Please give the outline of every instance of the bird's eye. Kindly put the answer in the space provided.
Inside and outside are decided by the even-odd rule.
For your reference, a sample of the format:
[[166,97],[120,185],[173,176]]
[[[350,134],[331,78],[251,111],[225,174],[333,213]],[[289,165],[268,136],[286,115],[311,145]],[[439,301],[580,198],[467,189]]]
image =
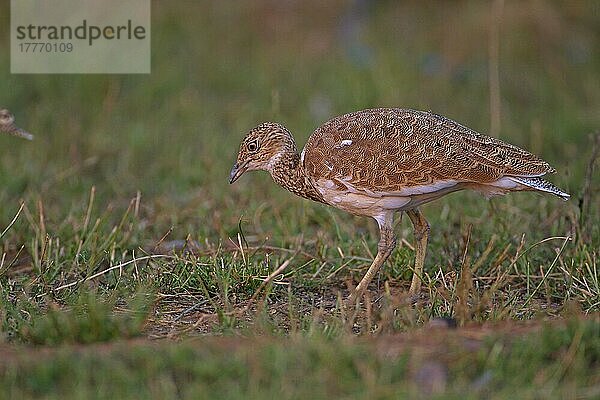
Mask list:
[[259,146],[257,141],[252,141],[247,144],[247,147],[248,151],[252,152],[256,152],[258,150]]

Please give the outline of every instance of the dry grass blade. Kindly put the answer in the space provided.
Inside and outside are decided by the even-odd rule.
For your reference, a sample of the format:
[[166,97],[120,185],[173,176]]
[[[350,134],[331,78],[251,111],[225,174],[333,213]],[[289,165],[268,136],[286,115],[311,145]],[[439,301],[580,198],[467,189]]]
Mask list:
[[457,298],[455,314],[457,319],[460,324],[463,324],[470,319],[471,311],[469,305],[469,299],[473,287],[472,270],[470,266],[470,261],[467,256],[472,230],[472,225],[469,225],[466,239],[465,240],[465,247],[461,264],[461,274],[456,287],[456,294]]
[[600,154],[600,130],[592,135],[592,153],[586,169],[582,194],[579,200],[580,216],[580,230],[578,239],[578,243],[588,243],[591,239],[591,227],[593,220],[590,216],[590,210],[592,203],[592,197],[594,190],[592,183],[596,164]]
[[0,234],[0,239],[2,239],[5,235],[11,228],[16,222],[24,208],[24,203],[21,203],[20,207],[18,211],[9,224]]
[[266,278],[264,279],[248,301],[248,303],[245,308],[246,312],[256,299],[260,293],[265,287],[269,283],[278,275],[280,274],[288,267],[294,256],[286,260]]
[[556,256],[549,267],[547,271],[543,276],[540,282],[532,292],[526,299],[524,303],[520,307],[521,310],[525,309],[536,294],[539,290],[545,283],[548,277],[553,270],[555,265],[556,265],[559,258],[563,252],[567,244],[571,240],[571,237],[565,237],[563,242]]

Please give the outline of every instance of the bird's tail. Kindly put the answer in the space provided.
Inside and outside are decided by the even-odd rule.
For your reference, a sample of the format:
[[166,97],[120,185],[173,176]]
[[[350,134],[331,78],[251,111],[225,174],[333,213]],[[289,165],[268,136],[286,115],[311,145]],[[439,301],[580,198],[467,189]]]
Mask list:
[[518,183],[528,187],[534,190],[550,193],[559,197],[565,201],[569,200],[570,195],[551,183],[539,177],[510,177],[510,179]]

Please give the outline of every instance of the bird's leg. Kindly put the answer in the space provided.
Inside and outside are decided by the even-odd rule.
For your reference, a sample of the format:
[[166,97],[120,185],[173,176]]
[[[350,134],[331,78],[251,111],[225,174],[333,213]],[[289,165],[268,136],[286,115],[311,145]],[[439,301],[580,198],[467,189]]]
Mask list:
[[360,298],[375,275],[393,251],[396,245],[396,239],[393,227],[393,214],[389,213],[386,218],[377,219],[380,229],[380,239],[378,245],[378,252],[367,272],[348,299],[348,304],[353,305]]
[[409,291],[410,296],[417,294],[420,290],[425,257],[430,228],[428,222],[420,211],[416,208],[411,210],[406,211],[414,227],[414,234],[416,241],[416,247],[415,266],[411,284]]

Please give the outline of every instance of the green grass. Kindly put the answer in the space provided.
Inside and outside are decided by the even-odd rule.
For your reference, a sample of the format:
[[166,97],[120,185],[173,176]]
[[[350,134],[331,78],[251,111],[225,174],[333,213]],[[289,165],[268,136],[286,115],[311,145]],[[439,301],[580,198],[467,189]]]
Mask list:
[[[423,291],[416,303],[406,297],[414,255],[410,223],[404,219],[395,229],[403,240],[370,289],[371,303],[349,310],[340,301],[363,275],[376,249],[377,231],[374,222],[297,198],[274,185],[265,173],[247,174],[232,187],[226,182],[243,133],[266,119],[286,123],[302,146],[311,131],[332,116],[368,107],[393,106],[434,110],[482,132],[489,131],[488,38],[489,4],[476,2],[427,5],[381,2],[361,14],[351,13],[349,4],[333,2],[273,3],[200,2],[184,5],[153,3],[152,75],[10,75],[8,57],[0,58],[0,106],[12,109],[20,125],[37,135],[33,143],[0,136],[0,233],[9,228],[0,240],[0,352],[25,351],[1,372],[0,383],[7,397],[87,397],[98,384],[98,397],[136,395],[145,381],[157,382],[145,393],[150,397],[198,396],[229,385],[228,397],[262,397],[281,389],[289,397],[387,397],[415,392],[412,372],[420,365],[409,348],[393,360],[377,358],[370,349],[379,338],[427,335],[429,320],[447,316],[468,327],[581,317],[567,327],[546,327],[542,339],[508,335],[471,353],[460,350],[448,354],[449,381],[441,396],[484,397],[480,392],[470,393],[474,381],[483,379],[491,397],[503,398],[513,389],[526,397],[595,397],[598,389],[597,319],[582,318],[600,312],[600,275],[598,269],[600,241],[599,178],[594,135],[600,127],[600,45],[596,28],[600,19],[596,2],[581,2],[573,7],[551,3],[505,4],[500,41],[501,138],[539,154],[559,171],[550,180],[573,195],[570,202],[523,192],[488,201],[472,193],[456,193],[422,208],[432,227]],[[227,358],[195,336],[228,336],[233,359]],[[8,4],[0,5],[0,36],[8,38]],[[261,281],[287,261],[287,268],[265,287]],[[44,363],[31,363],[28,355],[47,351]],[[526,371],[518,362],[522,358],[534,360]],[[89,366],[97,364],[100,373],[95,381]],[[8,39],[0,47],[8,54]]]
[[[3,385],[0,393],[8,398],[227,398],[376,398],[380,399],[404,397],[419,398],[432,397],[436,398],[501,399],[511,396],[524,399],[545,398],[595,398],[600,392],[600,376],[597,371],[600,355],[600,326],[597,321],[573,321],[567,324],[541,326],[517,338],[506,332],[491,334],[483,340],[456,334],[448,334],[448,341],[442,345],[433,342],[427,351],[411,350],[411,344],[388,336],[367,342],[348,337],[342,340],[332,340],[319,336],[295,336],[285,340],[273,338],[211,338],[187,340],[180,343],[164,342],[118,341],[112,346],[62,347],[39,354],[17,346],[0,368]],[[433,331],[434,338],[441,332]]]

